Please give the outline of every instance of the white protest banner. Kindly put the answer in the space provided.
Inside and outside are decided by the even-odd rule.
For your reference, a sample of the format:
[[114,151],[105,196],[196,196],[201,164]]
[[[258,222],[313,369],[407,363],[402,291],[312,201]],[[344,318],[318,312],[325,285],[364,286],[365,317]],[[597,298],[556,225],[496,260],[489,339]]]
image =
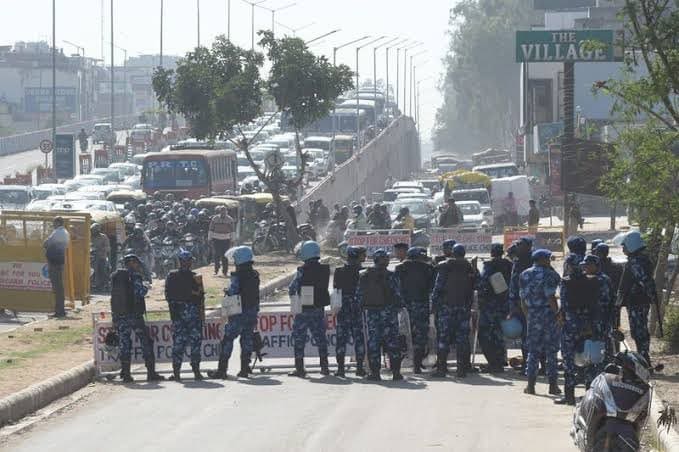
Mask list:
[[367,250],[367,255],[370,256],[378,249],[383,249],[392,254],[394,253],[393,245],[400,243],[406,243],[409,247],[411,243],[411,235],[409,230],[376,230],[369,233],[366,231],[349,231],[350,234],[347,239],[348,246],[364,246]]
[[50,292],[52,289],[48,274],[47,264],[40,262],[0,262],[0,289],[13,290],[40,291]]
[[490,253],[490,249],[492,244],[492,234],[481,232],[467,231],[455,229],[433,229],[429,231],[430,237],[430,255],[434,256],[442,254],[442,245],[444,241],[454,239],[458,243],[464,245],[467,253],[482,254]]

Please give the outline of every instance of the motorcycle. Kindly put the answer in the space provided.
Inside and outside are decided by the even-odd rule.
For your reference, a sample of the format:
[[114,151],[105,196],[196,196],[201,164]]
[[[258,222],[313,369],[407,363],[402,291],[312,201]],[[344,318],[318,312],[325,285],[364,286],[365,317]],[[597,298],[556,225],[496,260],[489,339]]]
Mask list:
[[287,233],[285,223],[274,223],[270,224],[266,221],[261,221],[256,228],[252,247],[254,255],[262,255],[275,250],[287,250]]
[[159,273],[157,273],[157,277],[164,278],[169,274],[169,272],[178,268],[177,256],[178,250],[178,244],[172,237],[167,237],[162,240],[161,247]]
[[[583,452],[618,451],[638,451],[640,446],[640,434],[647,421],[651,406],[652,388],[649,382],[652,369],[644,358],[636,352],[625,350],[614,355],[603,372],[595,378],[585,395],[575,408],[571,435],[576,446]],[[661,364],[656,369],[661,369]]]
[[204,262],[204,255],[200,241],[199,237],[191,233],[188,233],[183,236],[182,241],[182,249],[191,252],[195,261],[197,265],[195,266],[201,266]]

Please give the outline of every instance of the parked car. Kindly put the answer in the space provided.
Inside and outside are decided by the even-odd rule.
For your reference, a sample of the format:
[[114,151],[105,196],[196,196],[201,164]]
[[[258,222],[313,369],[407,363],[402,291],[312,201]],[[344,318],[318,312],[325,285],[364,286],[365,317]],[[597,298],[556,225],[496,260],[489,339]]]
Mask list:
[[481,204],[477,201],[461,201],[456,203],[456,204],[463,214],[463,222],[461,226],[461,230],[474,232],[489,231],[490,227],[484,216],[481,208]]

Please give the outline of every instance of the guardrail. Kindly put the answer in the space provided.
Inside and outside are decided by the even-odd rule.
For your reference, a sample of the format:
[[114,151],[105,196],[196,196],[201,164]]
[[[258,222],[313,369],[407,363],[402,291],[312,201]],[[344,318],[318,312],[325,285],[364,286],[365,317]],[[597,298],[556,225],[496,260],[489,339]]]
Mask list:
[[[40,141],[52,138],[52,129],[50,128],[26,133],[22,134],[0,137],[0,156],[4,156],[31,150],[38,149]],[[105,122],[110,122],[110,118],[100,118],[66,125],[57,127],[57,133],[78,133],[83,127],[89,134],[96,123]],[[116,117],[117,130],[121,130],[127,127],[126,122],[137,117],[135,115]]]

